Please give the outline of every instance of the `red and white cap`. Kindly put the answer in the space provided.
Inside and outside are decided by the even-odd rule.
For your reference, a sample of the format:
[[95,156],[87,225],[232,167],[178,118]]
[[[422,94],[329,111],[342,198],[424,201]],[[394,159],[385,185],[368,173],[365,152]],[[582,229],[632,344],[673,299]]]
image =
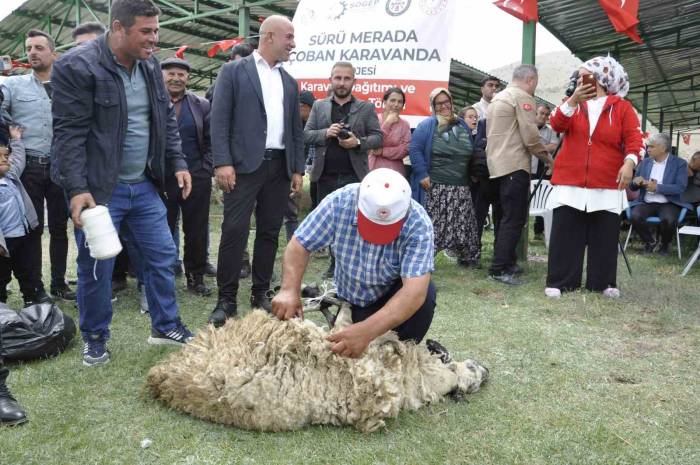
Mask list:
[[399,172],[386,168],[378,168],[367,174],[360,184],[358,199],[358,230],[361,236],[365,241],[379,245],[389,244],[398,237],[407,215],[411,201],[411,189],[405,178]]

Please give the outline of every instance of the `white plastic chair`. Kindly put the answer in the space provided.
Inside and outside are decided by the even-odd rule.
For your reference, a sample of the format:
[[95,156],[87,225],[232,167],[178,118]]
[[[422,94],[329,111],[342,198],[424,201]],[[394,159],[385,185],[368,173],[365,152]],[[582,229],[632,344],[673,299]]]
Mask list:
[[[548,199],[553,189],[553,187],[549,181],[542,180],[530,203],[529,211],[529,215],[533,217],[541,216],[544,220],[544,228],[545,246],[549,248],[549,240],[551,231],[553,210],[547,208]],[[531,195],[539,181],[537,180],[532,180],[530,190]]]
[[[700,243],[699,241],[698,246],[691,256],[684,269],[680,276],[686,276],[694,264],[700,256]],[[682,226],[678,231],[679,234],[691,235],[700,237],[700,227],[696,226]],[[697,206],[697,213],[699,220],[700,218],[700,206]]]
[[[677,252],[679,260],[681,259],[680,235],[679,232],[681,228],[688,210],[687,208],[682,208],[679,214],[677,221],[676,232]],[[632,216],[631,218],[632,211],[632,207],[627,207],[626,212],[627,219],[629,220],[630,224],[627,237],[625,241],[623,250],[626,250],[629,242],[633,227],[632,224]],[[646,223],[653,225],[658,225],[662,222],[658,216],[651,216],[646,219]]]

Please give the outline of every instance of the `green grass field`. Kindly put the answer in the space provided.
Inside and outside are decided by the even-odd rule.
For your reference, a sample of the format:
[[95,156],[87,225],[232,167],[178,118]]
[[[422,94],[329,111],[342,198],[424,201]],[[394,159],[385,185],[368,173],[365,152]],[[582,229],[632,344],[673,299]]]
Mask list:
[[[543,297],[546,264],[542,242],[532,241],[530,253],[535,255],[526,266],[527,285],[509,289],[486,279],[486,270],[463,270],[439,254],[434,279],[438,289],[438,308],[429,336],[443,342],[457,359],[476,358],[492,370],[488,385],[463,404],[447,401],[413,413],[404,413],[376,434],[364,435],[350,428],[314,427],[299,432],[278,434],[250,432],[212,424],[170,410],[148,398],[143,388],[147,370],[174,349],[148,346],[149,320],[138,312],[138,297],[133,280],[115,303],[111,342],[112,361],[104,367],[87,368],[81,365],[82,342],[78,339],[58,358],[13,366],[8,384],[29,413],[30,421],[21,427],[0,429],[0,465],[58,464],[610,464],[700,464],[700,359],[698,349],[700,345],[700,266],[684,278],[677,277],[683,265],[675,258],[646,257],[629,250],[635,276],[630,279],[621,258],[618,275],[623,297],[614,301],[586,292],[570,293],[557,302]],[[187,293],[183,277],[176,282],[183,321],[193,329],[204,325],[216,297],[200,298]],[[305,281],[315,281],[326,265],[325,259],[313,259]],[[246,313],[250,280],[242,282],[238,306]],[[72,303],[61,302],[60,307],[77,319],[77,312]],[[10,304],[18,308],[21,302],[15,282]],[[490,261],[491,243],[485,244],[484,264]],[[220,209],[213,209],[212,224],[220,223]],[[70,273],[74,276],[74,246],[71,242]],[[213,244],[218,244],[218,228],[213,228]],[[153,441],[149,448],[140,447],[144,438]]]

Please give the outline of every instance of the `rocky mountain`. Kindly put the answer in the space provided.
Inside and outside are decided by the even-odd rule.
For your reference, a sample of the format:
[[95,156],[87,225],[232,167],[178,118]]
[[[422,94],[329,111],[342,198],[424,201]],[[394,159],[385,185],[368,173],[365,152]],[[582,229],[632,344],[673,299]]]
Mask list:
[[[568,84],[571,73],[579,67],[582,61],[568,52],[553,52],[545,54],[538,55],[535,62],[539,72],[539,82],[537,90],[537,95],[553,103],[559,103],[564,96],[564,92]],[[489,73],[507,81],[511,81],[513,69],[520,63],[514,63],[488,71]]]

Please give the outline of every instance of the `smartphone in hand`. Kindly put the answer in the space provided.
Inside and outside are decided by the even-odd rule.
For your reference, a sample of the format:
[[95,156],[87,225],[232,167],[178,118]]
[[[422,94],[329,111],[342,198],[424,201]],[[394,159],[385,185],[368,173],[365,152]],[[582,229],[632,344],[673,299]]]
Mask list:
[[589,85],[590,85],[595,89],[596,85],[595,87],[596,82],[595,77],[593,74],[585,74],[581,76],[582,78],[582,86]]

